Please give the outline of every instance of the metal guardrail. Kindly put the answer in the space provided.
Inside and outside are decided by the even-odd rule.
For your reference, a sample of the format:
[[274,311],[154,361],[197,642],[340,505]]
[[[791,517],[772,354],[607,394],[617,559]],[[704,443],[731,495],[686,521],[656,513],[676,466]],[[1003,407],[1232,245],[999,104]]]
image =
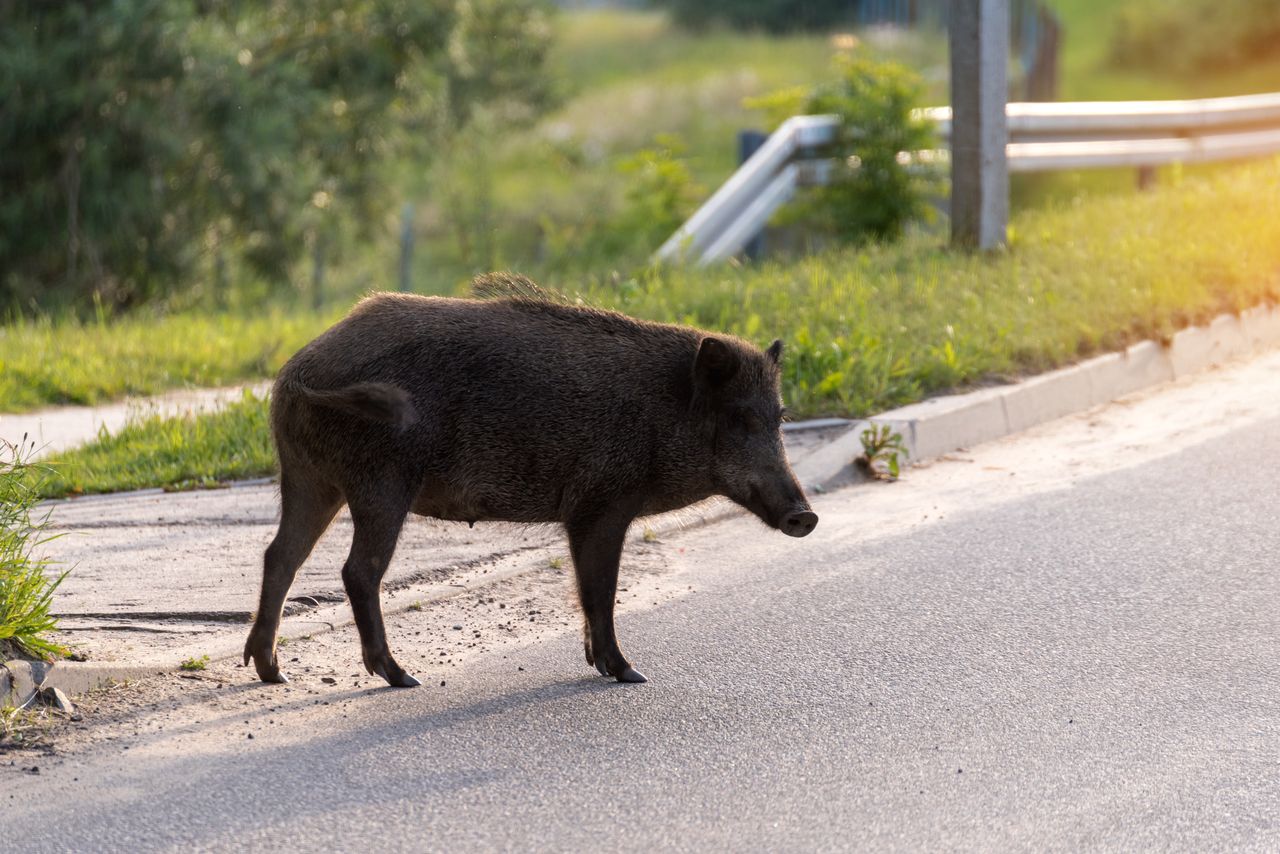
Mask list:
[[[1280,152],[1280,92],[1268,94],[1195,100],[1119,102],[1008,103],[1008,129],[1007,159],[1010,172],[1037,172],[1120,167],[1146,168],[1175,163],[1197,163],[1247,158]],[[654,253],[658,262],[686,258],[703,265],[723,261],[736,254],[801,186],[827,183],[839,164],[821,156],[821,150],[836,141],[840,122],[836,116],[798,116],[785,121],[750,159]],[[942,140],[949,138],[951,112],[949,107],[923,109],[920,114],[936,123]],[[943,162],[948,153],[944,150],[902,155],[915,160]]]

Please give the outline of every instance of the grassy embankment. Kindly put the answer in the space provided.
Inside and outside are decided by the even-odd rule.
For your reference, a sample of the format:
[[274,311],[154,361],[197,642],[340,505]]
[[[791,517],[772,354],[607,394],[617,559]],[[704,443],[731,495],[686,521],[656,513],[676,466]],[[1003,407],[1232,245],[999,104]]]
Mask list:
[[[1183,326],[1280,296],[1280,160],[1270,160],[1159,188],[1149,193],[1111,196],[1018,213],[1009,251],[990,255],[952,254],[935,235],[914,235],[897,244],[830,252],[787,265],[701,270],[656,270],[634,279],[602,278],[594,283],[548,282],[593,303],[651,319],[690,323],[743,336],[762,344],[778,335],[788,342],[783,395],[797,416],[874,413],[940,391],[1046,369],[1143,338],[1163,338]],[[222,414],[190,420],[149,420],[57,460],[58,476],[44,488],[49,496],[160,485],[187,486],[268,473],[274,469],[261,402],[247,401]]]

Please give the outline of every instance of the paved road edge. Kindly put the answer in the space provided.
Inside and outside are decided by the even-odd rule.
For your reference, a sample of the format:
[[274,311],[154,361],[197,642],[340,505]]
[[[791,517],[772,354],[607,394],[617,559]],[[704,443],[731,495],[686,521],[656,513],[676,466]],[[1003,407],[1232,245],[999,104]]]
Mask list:
[[[917,463],[996,439],[1166,383],[1280,346],[1280,308],[1264,304],[1236,315],[1222,314],[1206,326],[1190,327],[1174,335],[1167,345],[1150,340],[1010,385],[934,398],[877,415],[864,421],[841,422],[826,418],[811,424],[826,429],[842,424],[847,428],[794,465],[795,473],[807,491],[820,493],[863,478],[852,462],[861,452],[860,434],[869,423],[888,424],[901,433],[910,453],[909,462]],[[176,670],[180,661],[165,665],[132,666],[115,663],[9,661],[0,666],[0,704],[24,705],[35,691],[56,687],[74,696],[111,682]],[[668,534],[717,522],[744,512],[725,500],[715,500],[636,524],[631,536]],[[445,596],[422,596],[423,604],[482,588],[507,574],[479,578]]]

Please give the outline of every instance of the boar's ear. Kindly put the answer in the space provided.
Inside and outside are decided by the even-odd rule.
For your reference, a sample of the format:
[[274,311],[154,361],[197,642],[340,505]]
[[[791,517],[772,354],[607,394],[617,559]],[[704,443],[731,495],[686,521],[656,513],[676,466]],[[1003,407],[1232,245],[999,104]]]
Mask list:
[[783,350],[783,342],[779,339],[775,339],[766,351],[766,354],[770,359],[774,365],[779,365]]
[[731,380],[738,370],[739,366],[737,355],[730,346],[723,341],[713,337],[706,337],[701,341],[695,361],[694,372],[699,382],[710,387],[717,387]]

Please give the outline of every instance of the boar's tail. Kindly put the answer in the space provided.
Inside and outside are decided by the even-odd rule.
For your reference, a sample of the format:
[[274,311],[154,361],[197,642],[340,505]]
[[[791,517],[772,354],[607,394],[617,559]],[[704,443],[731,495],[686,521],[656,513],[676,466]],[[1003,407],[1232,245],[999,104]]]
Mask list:
[[315,404],[341,410],[366,418],[404,428],[414,423],[417,417],[408,392],[397,386],[384,383],[368,382],[358,383],[335,390],[314,390],[295,382],[289,385]]

